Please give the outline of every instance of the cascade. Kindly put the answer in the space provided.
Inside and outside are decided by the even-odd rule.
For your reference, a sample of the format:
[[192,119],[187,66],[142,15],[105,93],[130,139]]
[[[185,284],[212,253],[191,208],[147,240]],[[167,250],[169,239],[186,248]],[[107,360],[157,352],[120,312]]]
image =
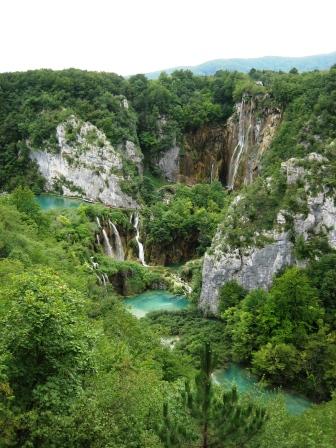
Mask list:
[[214,162],[212,162],[211,165],[210,179],[210,183],[212,183],[214,178]]
[[104,240],[104,244],[105,250],[106,255],[110,257],[114,257],[113,250],[111,245],[107,234],[105,229],[103,227],[102,232]]
[[109,283],[109,279],[107,275],[108,274],[103,273],[102,276],[104,286]]
[[98,274],[95,274],[98,280],[98,282],[100,285],[103,284],[102,280]]
[[96,217],[96,221],[99,229],[101,228],[101,225],[99,217]]
[[100,245],[100,241],[99,234],[96,234],[96,240],[98,245]]
[[104,275],[103,273],[101,279],[102,279],[102,283],[105,287],[106,285],[106,280]]
[[93,269],[97,269],[99,267],[99,263],[94,261],[94,257],[90,257],[90,261]]
[[115,249],[116,247],[115,257],[117,260],[124,261],[125,257],[122,242],[119,233],[115,225],[109,219],[109,225],[112,230],[113,233],[115,238]]
[[239,120],[238,127],[238,142],[232,154],[230,162],[228,181],[228,188],[233,189],[235,182],[241,158],[244,151],[246,142],[247,142],[249,133],[252,123],[252,98],[251,101],[250,108],[249,125],[245,134],[245,118],[244,114],[245,104],[245,100],[243,97],[240,106]]
[[[140,241],[139,222],[139,215],[137,212],[134,217],[134,224],[133,224],[136,231],[136,239],[138,246],[139,255],[139,259],[141,262],[143,266],[147,266],[146,262],[145,264],[144,249],[143,245]],[[132,218],[133,220],[133,215]]]

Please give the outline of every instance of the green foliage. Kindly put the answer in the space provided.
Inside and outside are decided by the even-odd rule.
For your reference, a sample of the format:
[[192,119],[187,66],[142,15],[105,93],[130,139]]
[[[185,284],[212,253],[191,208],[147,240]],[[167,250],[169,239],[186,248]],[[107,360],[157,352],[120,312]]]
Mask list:
[[195,368],[199,368],[199,354],[205,343],[211,344],[212,350],[219,363],[223,364],[228,358],[228,347],[224,345],[223,336],[225,325],[221,320],[212,318],[208,319],[204,318],[200,312],[196,311],[180,311],[176,312],[152,312],[145,317],[151,324],[154,329],[162,336],[179,336],[179,340],[176,344],[174,351],[181,353],[182,355],[186,355],[189,361]]
[[[263,376],[271,382],[280,385],[299,388],[303,393],[307,393],[319,399],[328,397],[335,386],[335,376],[331,374],[336,365],[336,352],[332,345],[335,338],[335,332],[330,330],[325,321],[330,319],[330,314],[326,315],[319,299],[324,294],[313,286],[310,277],[315,278],[311,267],[306,271],[295,268],[288,268],[282,275],[275,280],[269,292],[258,290],[252,291],[235,306],[227,309],[222,315],[226,324],[225,339],[231,348],[231,355],[234,360],[252,362],[253,368],[256,373]],[[323,272],[333,265],[332,257],[326,256],[320,265],[316,262],[315,284],[324,279]]]
[[84,375],[92,371],[93,366],[91,353],[93,341],[92,336],[87,330],[87,323],[84,313],[83,300],[78,292],[69,288],[58,276],[47,270],[39,269],[35,271],[12,276],[7,279],[6,285],[1,288],[1,301],[7,305],[7,314],[0,316],[3,330],[0,352],[1,364],[1,375],[14,395],[9,404],[12,411],[21,413],[22,425],[21,431],[25,429],[26,434],[21,437],[23,447],[29,439],[34,446],[38,439],[47,443],[44,426],[51,416],[68,412],[71,402],[81,390]]
[[[226,193],[219,183],[211,184],[200,184],[190,188],[185,186],[178,185],[174,195],[164,203],[161,199],[150,207],[145,210],[144,231],[146,235],[146,252],[152,254],[151,257],[155,260],[157,252],[161,255],[166,254],[163,264],[171,264],[186,260],[198,255],[202,255],[210,243],[221,217],[221,212],[226,200]],[[160,194],[165,195],[165,190]]]
[[243,300],[247,293],[247,291],[242,287],[234,281],[229,281],[223,285],[220,289],[219,294],[219,312],[222,313],[227,309],[231,307],[238,305],[241,300]]
[[[21,184],[33,187],[35,191],[40,191],[43,187],[43,180],[38,172],[35,164],[29,158],[30,148],[46,148],[50,151],[57,151],[56,140],[56,129],[57,125],[73,115],[90,122],[105,132],[108,139],[114,144],[122,143],[127,139],[137,142],[136,125],[136,117],[131,108],[125,108],[122,103],[127,82],[121,77],[114,74],[88,72],[72,69],[60,71],[40,70],[23,73],[7,73],[0,76],[0,177],[0,188],[12,189]],[[67,138],[74,138],[67,132]]]
[[313,284],[317,290],[319,298],[326,312],[326,320],[332,325],[335,330],[336,326],[335,314],[336,304],[336,254],[329,254],[321,257],[320,259],[312,261],[308,269],[308,274]]
[[229,444],[240,446],[253,438],[262,428],[267,418],[265,410],[251,403],[245,405],[239,402],[237,392],[235,387],[228,391],[224,391],[220,400],[215,392],[211,376],[216,364],[209,344],[205,344],[201,354],[200,370],[195,379],[195,388],[192,390],[187,382],[186,387],[186,395],[185,399],[192,416],[198,421],[200,427],[202,447],[207,448],[211,446],[220,447]]
[[268,412],[269,418],[264,426],[263,431],[258,434],[255,438],[246,445],[249,448],[267,448],[274,446],[281,448],[333,448],[335,444],[335,423],[336,401],[334,397],[332,400],[327,403],[318,406],[314,406],[301,416],[291,416],[274,406],[274,403],[268,405]]

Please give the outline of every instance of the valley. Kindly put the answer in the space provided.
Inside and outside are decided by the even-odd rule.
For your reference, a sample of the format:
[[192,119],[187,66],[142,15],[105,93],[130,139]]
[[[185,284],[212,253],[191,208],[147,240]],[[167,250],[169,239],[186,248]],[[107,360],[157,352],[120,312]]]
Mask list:
[[[0,74],[0,319],[4,334],[0,346],[0,424],[0,446],[148,448],[199,445],[201,441],[200,416],[186,404],[202,384],[208,385],[212,411],[206,416],[214,446],[299,448],[314,447],[332,448],[336,435],[333,422],[336,410],[336,209],[335,205],[336,171],[336,68],[304,73],[251,70],[248,74],[221,70],[210,76],[198,76],[187,70],[178,70],[169,75],[162,73],[155,81],[138,74],[125,79],[115,74],[70,70]],[[218,435],[217,427],[239,416],[239,427]],[[232,406],[224,418],[219,410],[222,401]]]

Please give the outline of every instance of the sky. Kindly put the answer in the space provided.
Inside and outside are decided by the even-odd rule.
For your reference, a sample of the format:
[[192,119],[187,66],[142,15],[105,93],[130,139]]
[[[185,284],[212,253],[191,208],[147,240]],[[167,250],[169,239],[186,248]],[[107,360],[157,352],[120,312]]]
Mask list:
[[256,57],[268,55],[287,56],[302,56],[336,51],[336,35],[335,30],[336,0],[328,0],[163,0],[0,0],[0,40],[1,44],[0,63],[0,72],[45,68],[60,69],[72,67],[89,70],[114,72],[123,75],[148,72],[183,65],[194,65],[213,59],[239,57]]

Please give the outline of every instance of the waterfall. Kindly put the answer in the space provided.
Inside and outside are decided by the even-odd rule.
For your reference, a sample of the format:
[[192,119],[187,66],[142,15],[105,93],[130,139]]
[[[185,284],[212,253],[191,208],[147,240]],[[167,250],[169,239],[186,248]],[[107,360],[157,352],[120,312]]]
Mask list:
[[102,280],[98,274],[95,274],[98,280],[98,282],[100,285],[103,284]]
[[102,273],[102,278],[104,286],[106,286],[106,284],[109,284],[109,279],[107,275],[108,274]]
[[99,218],[100,217],[96,217],[96,221],[99,229],[101,228],[101,224]]
[[213,173],[214,169],[214,162],[212,162],[211,165],[210,179],[210,183],[214,182],[213,181],[214,175],[214,171]]
[[122,242],[119,233],[115,225],[109,220],[109,225],[113,232],[115,239],[115,247],[116,251],[115,252],[115,257],[117,260],[124,261],[125,257]]
[[139,255],[138,256],[143,266],[147,266],[146,262],[145,264],[144,249],[143,245],[140,241],[139,222],[139,215],[137,212],[134,217],[134,227],[136,231],[136,239],[138,246]]
[[90,261],[93,269],[97,269],[99,266],[98,262],[96,262],[94,261],[94,257],[90,257]]
[[106,255],[110,257],[114,257],[113,250],[111,245],[107,234],[105,229],[103,227],[102,232],[104,240],[104,244],[105,250]]
[[240,162],[243,153],[245,148],[245,145],[248,139],[248,135],[252,124],[252,99],[251,97],[250,112],[249,123],[248,128],[245,135],[245,121],[244,116],[245,100],[243,97],[240,106],[239,120],[238,129],[238,142],[232,154],[230,162],[228,181],[228,188],[233,189],[235,182]]
[[98,245],[100,245],[100,239],[98,234],[96,234],[96,240]]

